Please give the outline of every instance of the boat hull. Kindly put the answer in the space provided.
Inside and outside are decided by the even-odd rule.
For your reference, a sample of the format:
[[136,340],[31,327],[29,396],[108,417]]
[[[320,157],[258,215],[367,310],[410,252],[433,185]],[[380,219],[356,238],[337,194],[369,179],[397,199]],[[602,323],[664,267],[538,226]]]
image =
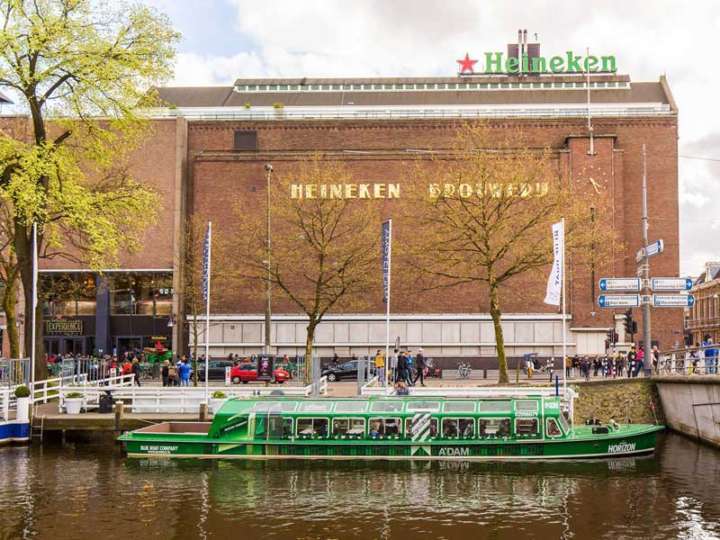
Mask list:
[[131,457],[230,459],[337,459],[360,460],[366,459],[395,460],[419,459],[424,460],[538,460],[602,458],[635,455],[654,452],[657,432],[662,430],[662,426],[647,426],[632,433],[614,433],[609,435],[569,437],[561,440],[435,440],[418,443],[406,440],[332,440],[234,441],[212,440],[206,437],[155,437],[127,434],[122,439],[127,455]]

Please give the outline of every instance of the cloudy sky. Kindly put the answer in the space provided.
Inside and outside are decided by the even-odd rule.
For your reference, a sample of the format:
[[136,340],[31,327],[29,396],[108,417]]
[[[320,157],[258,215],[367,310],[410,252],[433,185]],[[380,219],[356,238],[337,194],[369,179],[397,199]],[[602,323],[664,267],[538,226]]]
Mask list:
[[474,55],[486,50],[497,50],[515,38],[517,28],[528,28],[530,35],[536,32],[545,52],[582,51],[588,46],[599,54],[616,54],[619,71],[638,81],[652,81],[666,73],[680,110],[680,164],[681,272],[697,276],[706,260],[720,260],[720,108],[716,90],[720,87],[720,69],[715,65],[720,31],[720,2],[712,0],[688,2],[615,0],[574,2],[481,0],[264,0],[145,0],[170,16],[175,27],[183,33],[173,85],[230,85],[236,77],[365,76],[420,76],[455,75],[457,67],[455,61],[467,51]]

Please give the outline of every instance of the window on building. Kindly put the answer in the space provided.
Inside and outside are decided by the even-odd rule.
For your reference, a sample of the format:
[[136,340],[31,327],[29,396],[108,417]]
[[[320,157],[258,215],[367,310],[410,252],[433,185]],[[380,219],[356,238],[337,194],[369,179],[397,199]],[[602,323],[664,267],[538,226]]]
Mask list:
[[42,304],[43,313],[45,317],[51,318],[74,317],[82,315],[95,315],[96,305],[96,283],[94,274],[77,272],[78,273],[57,273],[41,274],[39,282],[39,299]]
[[234,135],[234,142],[233,149],[237,151],[254,151],[258,150],[257,135],[257,131],[241,130],[235,130]]
[[172,280],[172,273],[130,273],[109,276],[111,315],[132,315],[165,316],[170,315],[172,311],[172,299],[173,295]]

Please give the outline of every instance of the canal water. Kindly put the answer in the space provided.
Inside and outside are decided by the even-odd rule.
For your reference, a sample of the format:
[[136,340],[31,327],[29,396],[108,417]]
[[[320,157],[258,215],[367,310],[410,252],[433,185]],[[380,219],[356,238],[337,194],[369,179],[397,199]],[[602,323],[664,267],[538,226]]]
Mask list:
[[348,538],[451,539],[596,538],[701,539],[720,538],[720,452],[673,434],[662,436],[655,457],[556,463],[436,463],[291,461],[178,461],[126,460],[113,444],[0,448],[0,538],[105,539],[141,540],[147,538],[337,539]]

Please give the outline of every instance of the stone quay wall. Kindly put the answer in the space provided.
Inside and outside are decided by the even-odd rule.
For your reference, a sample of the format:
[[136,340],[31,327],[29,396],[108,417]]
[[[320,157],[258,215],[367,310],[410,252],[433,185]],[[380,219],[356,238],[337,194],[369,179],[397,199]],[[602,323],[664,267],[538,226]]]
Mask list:
[[718,447],[720,447],[720,376],[693,376],[691,377],[659,377],[654,379],[665,411],[667,425],[674,430]]
[[593,380],[586,382],[574,383],[569,385],[578,392],[579,397],[575,402],[574,420],[575,424],[582,424],[589,418],[594,417],[605,423],[612,419],[620,423],[664,423],[665,419],[661,403],[654,380],[645,378],[629,379],[614,379]]

